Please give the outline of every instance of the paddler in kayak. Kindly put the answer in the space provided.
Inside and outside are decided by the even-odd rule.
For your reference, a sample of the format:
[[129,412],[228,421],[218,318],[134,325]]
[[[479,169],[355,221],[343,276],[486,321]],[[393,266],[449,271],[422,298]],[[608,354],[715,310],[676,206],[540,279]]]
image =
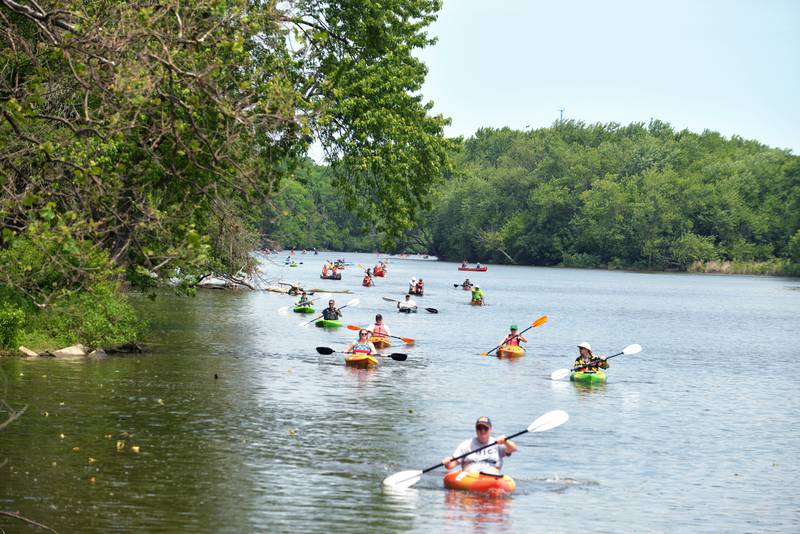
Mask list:
[[369,271],[366,271],[362,281],[362,286],[367,287],[372,287],[374,284],[374,282]]
[[344,352],[358,354],[375,354],[377,350],[369,338],[370,334],[368,330],[362,329],[359,331],[358,340],[351,342],[346,348]]
[[409,288],[408,293],[413,293],[416,291],[417,281],[416,277],[412,277],[409,282]]
[[529,342],[524,336],[517,334],[518,329],[517,325],[510,325],[510,332],[503,340],[500,344],[500,346],[510,345],[515,346],[519,346],[520,342]]
[[461,285],[461,287],[467,290],[470,290],[473,286],[473,285],[469,279],[470,278],[466,278],[464,282]]
[[471,303],[478,305],[485,305],[484,298],[485,296],[479,286],[475,285],[471,290]]
[[322,311],[323,319],[326,320],[339,320],[342,316],[341,310],[337,309],[335,304],[335,300],[331,299],[329,302],[328,308],[327,308]]
[[311,303],[304,289],[300,289],[300,297],[296,305],[298,307],[300,307],[309,306]]
[[383,337],[392,336],[389,327],[383,322],[383,318],[381,314],[376,314],[375,319],[375,323],[366,329],[371,333],[372,336],[379,337]]
[[[476,437],[463,441],[451,455],[441,460],[445,468],[449,470],[460,464],[463,471],[477,471],[492,474],[500,474],[504,458],[517,451],[518,447],[512,442],[501,435],[493,439],[491,435],[492,423],[488,417],[483,416],[478,418],[475,424]],[[459,460],[453,460],[453,458],[467,453],[490,443],[494,439],[498,444],[469,455]]]
[[410,294],[406,294],[403,302],[398,302],[397,306],[400,311],[416,311],[417,307],[416,302],[412,299]]
[[608,361],[600,357],[593,355],[591,347],[588,342],[582,342],[578,345],[579,351],[579,357],[574,362],[573,368],[578,368],[585,373],[594,373],[598,368],[607,369],[609,366]]

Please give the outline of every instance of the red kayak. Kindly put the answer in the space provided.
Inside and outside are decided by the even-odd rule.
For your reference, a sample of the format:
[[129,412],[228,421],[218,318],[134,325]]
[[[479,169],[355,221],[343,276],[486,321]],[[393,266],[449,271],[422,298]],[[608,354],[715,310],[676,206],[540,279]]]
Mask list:
[[458,270],[461,271],[482,272],[488,271],[488,267],[483,266],[485,267],[458,267]]

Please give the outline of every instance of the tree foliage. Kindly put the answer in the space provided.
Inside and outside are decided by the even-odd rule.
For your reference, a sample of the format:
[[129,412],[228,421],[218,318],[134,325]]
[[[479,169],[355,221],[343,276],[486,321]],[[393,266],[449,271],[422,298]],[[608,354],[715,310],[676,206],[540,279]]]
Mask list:
[[[260,212],[252,207],[269,202],[283,178],[293,174],[314,138],[322,143],[339,187],[350,194],[347,201],[366,219],[380,212],[379,225],[398,234],[411,224],[430,187],[446,167],[445,118],[432,115],[419,93],[427,70],[412,52],[432,42],[425,32],[439,7],[439,0],[396,0],[388,4],[366,0],[324,1],[198,0],[193,2],[21,0],[0,0],[0,43],[0,258],[7,266],[21,260],[14,252],[36,248],[44,263],[35,267],[44,286],[3,270],[0,282],[44,308],[72,292],[91,288],[87,255],[105,264],[90,267],[106,274],[121,268],[127,282],[143,288],[178,279],[188,283],[209,272],[234,273],[248,266],[248,251],[256,245]],[[41,238],[50,232],[73,248],[55,250]]]

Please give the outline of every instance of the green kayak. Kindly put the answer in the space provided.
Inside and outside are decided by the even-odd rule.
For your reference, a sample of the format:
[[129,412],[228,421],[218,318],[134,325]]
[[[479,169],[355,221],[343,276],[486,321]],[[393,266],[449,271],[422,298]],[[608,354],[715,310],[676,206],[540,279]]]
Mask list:
[[313,306],[297,306],[292,309],[296,313],[309,314],[314,313],[315,310],[314,310]]
[[332,320],[320,319],[314,324],[318,327],[325,328],[334,328],[341,327],[342,325],[341,321],[337,320]]
[[607,378],[605,373],[601,370],[598,369],[597,371],[588,373],[581,371],[572,372],[570,375],[570,380],[575,382],[588,383],[605,383]]

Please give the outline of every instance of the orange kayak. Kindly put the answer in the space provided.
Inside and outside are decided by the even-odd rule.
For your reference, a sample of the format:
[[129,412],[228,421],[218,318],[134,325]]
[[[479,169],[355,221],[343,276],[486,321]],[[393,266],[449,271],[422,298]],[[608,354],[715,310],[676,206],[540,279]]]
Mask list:
[[366,368],[378,365],[378,360],[374,357],[368,354],[351,354],[344,357],[346,366],[362,368]]
[[525,350],[523,347],[514,345],[503,345],[498,349],[497,354],[498,358],[511,358],[520,357],[525,355]]
[[385,337],[380,337],[374,336],[369,339],[377,349],[381,349],[390,347],[391,345],[389,338]]
[[490,493],[511,493],[515,491],[516,487],[515,481],[510,477],[506,475],[494,475],[470,471],[453,471],[445,475],[444,480],[444,486],[449,489]]

